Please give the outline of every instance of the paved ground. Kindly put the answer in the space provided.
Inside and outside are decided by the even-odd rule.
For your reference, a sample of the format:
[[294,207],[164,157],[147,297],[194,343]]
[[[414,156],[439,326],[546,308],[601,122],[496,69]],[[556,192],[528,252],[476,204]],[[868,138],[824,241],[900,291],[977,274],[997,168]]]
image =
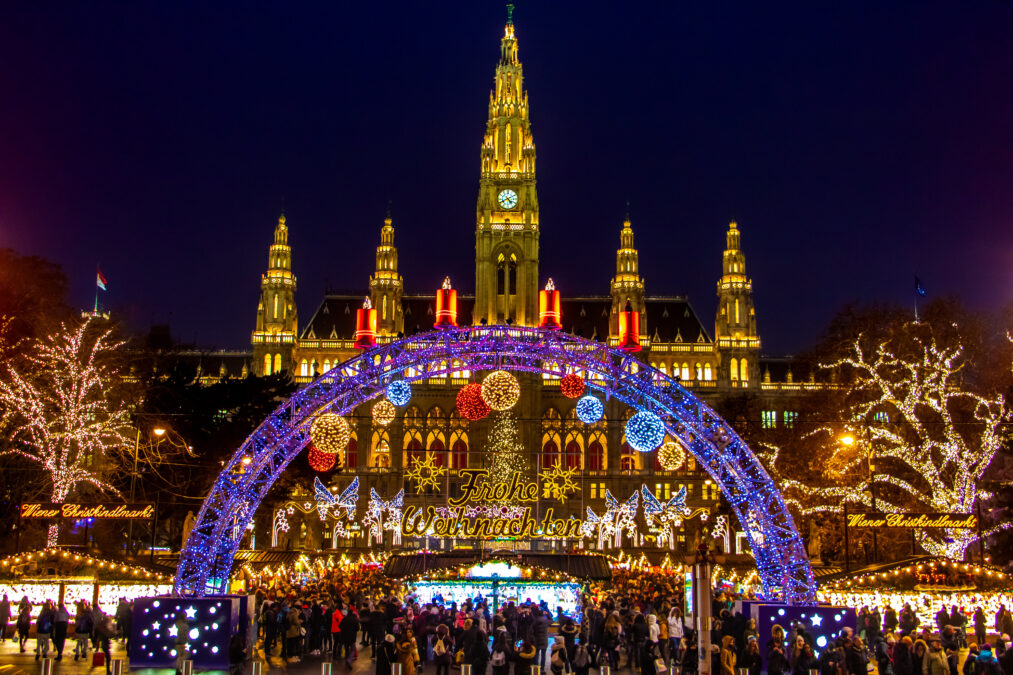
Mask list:
[[[0,644],[0,675],[37,675],[42,673],[42,663],[34,658],[35,639],[26,642],[26,653],[20,654],[16,643],[9,640]],[[256,660],[265,661],[264,675],[288,673],[295,675],[320,675],[321,664],[328,661],[324,657],[307,655],[297,663],[287,663],[278,656],[278,647],[275,647],[274,654],[266,658],[262,650],[258,648]],[[63,660],[53,662],[53,675],[103,675],[105,670],[101,668],[91,669],[91,652],[86,660],[73,661],[73,648],[69,645],[65,648]],[[374,675],[376,663],[369,658],[369,649],[360,647],[359,658],[355,661],[351,670],[347,670],[343,662],[333,664],[333,675]],[[129,670],[125,651],[119,643],[114,641],[112,653],[112,660],[123,659],[123,671],[141,675],[174,675],[174,669],[152,669],[148,668]],[[435,675],[435,665],[425,665],[420,675]],[[244,673],[251,674],[253,670],[252,662],[246,662]],[[209,673],[222,673],[227,675],[227,671],[200,670],[194,672]],[[451,669],[451,675],[459,675],[459,670]],[[51,651],[50,656],[56,655]]]

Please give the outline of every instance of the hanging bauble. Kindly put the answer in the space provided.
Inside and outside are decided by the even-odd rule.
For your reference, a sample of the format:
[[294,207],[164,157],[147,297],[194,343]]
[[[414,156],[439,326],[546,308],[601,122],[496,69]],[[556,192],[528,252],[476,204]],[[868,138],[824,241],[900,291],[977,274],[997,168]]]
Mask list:
[[509,372],[501,370],[492,373],[483,380],[481,391],[482,397],[489,407],[498,411],[508,410],[516,404],[520,396],[520,385],[514,376]]
[[560,392],[565,396],[572,399],[580,398],[585,393],[585,383],[583,378],[575,373],[569,373],[561,378],[560,383]]
[[457,412],[468,420],[475,421],[482,419],[490,413],[491,409],[482,397],[482,385],[475,383],[470,383],[462,388],[457,395],[456,402]]
[[663,469],[671,471],[680,469],[685,462],[686,454],[680,443],[674,442],[665,442],[658,450],[658,462]]
[[386,399],[382,399],[373,406],[372,415],[374,423],[380,426],[387,426],[390,422],[394,420],[396,414],[396,410],[393,404]]
[[322,452],[312,445],[310,445],[308,453],[308,462],[313,471],[322,472],[330,471],[335,465],[338,454],[330,454]]
[[576,406],[576,414],[579,419],[586,424],[594,424],[601,420],[604,413],[604,406],[601,400],[594,396],[588,395],[580,399]]
[[387,400],[394,405],[399,407],[407,405],[411,398],[412,393],[410,384],[403,380],[397,380],[388,384],[386,388],[386,394]]
[[654,450],[663,442],[665,435],[665,426],[658,416],[651,412],[643,411],[632,416],[626,424],[625,429],[626,440],[630,447],[639,452],[649,452]]
[[312,424],[310,434],[313,443],[319,451],[328,454],[335,455],[344,451],[348,444],[351,434],[348,422],[342,417],[333,413],[326,413],[319,416]]

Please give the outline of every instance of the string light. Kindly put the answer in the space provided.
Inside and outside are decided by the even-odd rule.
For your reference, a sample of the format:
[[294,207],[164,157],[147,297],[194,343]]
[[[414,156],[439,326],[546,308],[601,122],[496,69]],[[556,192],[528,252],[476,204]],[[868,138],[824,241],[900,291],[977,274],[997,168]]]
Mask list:
[[507,371],[499,370],[488,375],[483,381],[481,391],[482,397],[488,406],[493,410],[502,411],[512,408],[518,401],[521,393],[520,386],[516,378]]
[[458,393],[456,400],[456,404],[457,410],[462,416],[471,421],[477,421],[482,419],[490,413],[491,409],[482,396],[482,385],[477,383],[471,383],[464,386]]
[[487,437],[486,448],[487,456],[491,457],[488,479],[491,487],[511,482],[515,474],[526,475],[529,469],[524,446],[519,439],[519,431],[516,418],[509,412],[498,413]]
[[324,413],[315,420],[311,427],[310,435],[314,445],[321,452],[334,455],[342,453],[350,441],[351,431],[347,420],[339,415],[332,413]]
[[626,440],[630,447],[639,452],[649,452],[655,449],[663,442],[665,435],[665,426],[659,417],[650,411],[641,411],[632,416],[627,422],[625,428]]
[[329,471],[335,466],[337,455],[322,452],[312,445],[309,448],[307,457],[310,467],[317,472],[324,472]]
[[382,399],[373,406],[372,415],[374,423],[380,426],[388,426],[394,419],[396,414],[396,410],[393,404],[388,399]]
[[604,406],[601,400],[594,396],[588,395],[579,400],[576,407],[576,413],[578,418],[586,424],[594,424],[601,420],[604,413]]
[[394,406],[402,407],[408,404],[411,399],[412,393],[410,384],[406,381],[402,380],[395,380],[387,385],[385,392],[387,398]]
[[662,469],[670,471],[677,470],[682,466],[685,461],[685,452],[679,443],[670,441],[662,444],[658,451],[658,461]]
[[569,398],[574,399],[580,398],[584,394],[585,388],[585,383],[583,378],[579,375],[575,373],[568,373],[561,378],[560,383],[560,390],[561,394]]

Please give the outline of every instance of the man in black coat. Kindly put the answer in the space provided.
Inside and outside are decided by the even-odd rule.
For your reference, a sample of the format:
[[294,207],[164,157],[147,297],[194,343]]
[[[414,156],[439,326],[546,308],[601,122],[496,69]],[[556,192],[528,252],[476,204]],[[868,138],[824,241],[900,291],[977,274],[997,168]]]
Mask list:
[[360,623],[354,607],[350,606],[340,624],[340,637],[343,643],[345,654],[345,663],[348,670],[352,669],[352,660],[356,648],[355,644],[360,628]]

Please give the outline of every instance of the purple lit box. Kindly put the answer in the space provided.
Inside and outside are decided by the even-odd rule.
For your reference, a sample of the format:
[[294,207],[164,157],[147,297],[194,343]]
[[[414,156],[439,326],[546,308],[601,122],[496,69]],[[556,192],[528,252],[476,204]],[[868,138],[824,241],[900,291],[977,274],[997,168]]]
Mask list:
[[227,668],[229,664],[229,641],[240,628],[240,598],[218,596],[198,599],[173,597],[138,598],[134,603],[129,656],[131,668],[175,666],[176,634],[176,619],[181,612],[187,617],[188,627],[186,648],[190,651],[195,667],[219,669]]
[[800,624],[811,634],[815,643],[814,648],[815,655],[819,656],[827,646],[831,645],[845,627],[849,627],[854,631],[857,626],[857,615],[854,608],[824,605],[808,606],[791,606],[776,604],[752,604],[749,608],[751,617],[756,621],[760,653],[763,660],[763,668],[766,669],[766,651],[767,643],[771,638],[771,630],[774,624],[780,625],[784,630],[787,642],[793,640],[794,626]]

